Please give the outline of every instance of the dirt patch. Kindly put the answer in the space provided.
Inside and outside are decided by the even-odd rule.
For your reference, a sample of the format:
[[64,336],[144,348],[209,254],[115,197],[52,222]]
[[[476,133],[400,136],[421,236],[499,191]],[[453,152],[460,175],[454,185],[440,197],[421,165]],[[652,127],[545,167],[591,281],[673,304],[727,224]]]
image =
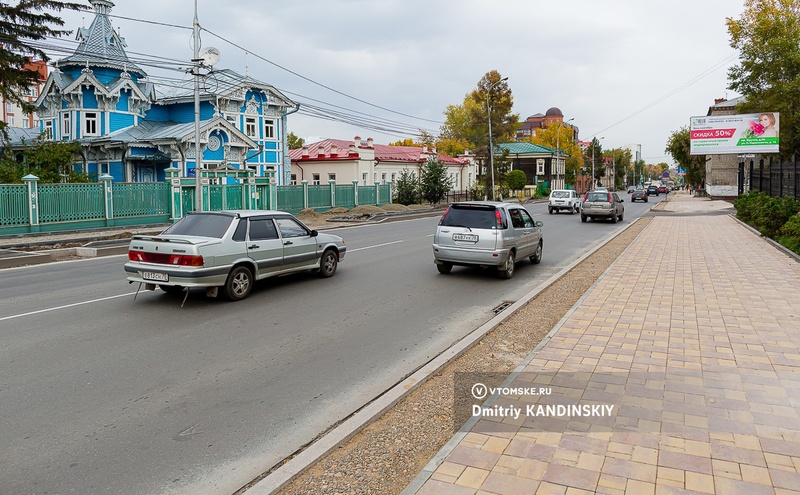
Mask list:
[[385,213],[385,210],[379,207],[371,205],[360,205],[350,210],[349,214],[370,214]]
[[389,203],[391,204],[386,204],[381,206],[381,208],[385,211],[408,211],[412,209],[407,206],[401,204],[393,203]]

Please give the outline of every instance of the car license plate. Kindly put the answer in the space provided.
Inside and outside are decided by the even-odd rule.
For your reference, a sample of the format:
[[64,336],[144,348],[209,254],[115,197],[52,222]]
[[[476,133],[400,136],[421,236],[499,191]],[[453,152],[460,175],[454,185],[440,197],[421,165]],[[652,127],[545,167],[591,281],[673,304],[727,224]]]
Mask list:
[[478,240],[478,236],[474,234],[461,234],[457,233],[453,234],[453,241],[473,242],[477,242]]
[[155,281],[162,282],[169,282],[169,275],[165,273],[151,272],[142,272],[142,278],[145,280]]

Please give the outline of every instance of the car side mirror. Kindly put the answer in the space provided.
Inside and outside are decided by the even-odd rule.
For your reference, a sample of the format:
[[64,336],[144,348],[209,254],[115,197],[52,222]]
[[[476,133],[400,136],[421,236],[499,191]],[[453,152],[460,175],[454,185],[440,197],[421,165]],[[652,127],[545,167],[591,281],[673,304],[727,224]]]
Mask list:
[[624,202],[624,199],[620,198],[620,201],[621,203]]
[[318,231],[316,230],[311,230],[310,235],[312,237],[317,237],[318,235]]
[[537,220],[536,222],[535,220],[535,225],[538,229],[539,228],[543,227],[543,222],[541,220]]

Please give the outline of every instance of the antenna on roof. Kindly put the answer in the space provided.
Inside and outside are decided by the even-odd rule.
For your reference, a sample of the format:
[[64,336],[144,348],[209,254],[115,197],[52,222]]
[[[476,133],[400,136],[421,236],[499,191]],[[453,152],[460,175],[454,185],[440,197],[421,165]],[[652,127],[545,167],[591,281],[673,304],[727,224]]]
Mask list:
[[249,52],[246,51],[245,54],[245,77],[249,77],[249,73],[248,58]]

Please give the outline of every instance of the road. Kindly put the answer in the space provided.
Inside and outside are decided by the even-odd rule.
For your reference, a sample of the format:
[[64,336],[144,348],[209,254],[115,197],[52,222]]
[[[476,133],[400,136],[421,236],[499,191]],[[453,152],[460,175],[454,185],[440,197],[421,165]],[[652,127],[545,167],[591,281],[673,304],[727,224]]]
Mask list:
[[260,283],[249,299],[234,303],[205,298],[202,291],[193,291],[182,309],[180,297],[145,291],[134,300],[135,287],[124,282],[123,257],[118,256],[3,270],[0,279],[0,420],[0,485],[3,493],[122,493],[230,494],[394,384],[494,315],[492,310],[503,302],[516,300],[655,204],[626,204],[625,223],[581,222],[579,215],[547,214],[543,203],[527,207],[536,220],[544,220],[544,258],[540,266],[521,261],[512,280],[500,280],[493,271],[455,267],[450,275],[439,275],[432,261],[431,238],[438,218],[424,218],[336,230],[347,240],[348,253],[335,277],[326,280],[306,273]]

